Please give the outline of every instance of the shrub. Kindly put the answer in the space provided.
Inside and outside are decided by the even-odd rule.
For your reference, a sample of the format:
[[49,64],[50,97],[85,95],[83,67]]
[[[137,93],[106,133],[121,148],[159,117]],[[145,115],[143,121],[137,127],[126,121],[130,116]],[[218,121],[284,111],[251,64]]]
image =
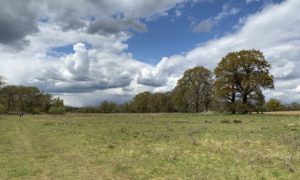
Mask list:
[[5,108],[0,102],[0,113],[4,113],[5,112]]
[[51,107],[49,111],[50,114],[64,114],[65,112],[65,108],[63,107]]
[[32,108],[29,112],[29,113],[36,114],[41,114],[41,112],[39,108]]
[[265,104],[267,111],[279,111],[284,109],[284,107],[279,100],[275,99],[271,99]]

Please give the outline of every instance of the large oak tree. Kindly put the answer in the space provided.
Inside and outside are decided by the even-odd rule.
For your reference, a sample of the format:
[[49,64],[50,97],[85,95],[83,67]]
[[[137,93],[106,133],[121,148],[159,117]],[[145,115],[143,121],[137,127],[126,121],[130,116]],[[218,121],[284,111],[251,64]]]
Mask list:
[[236,102],[238,97],[241,102],[241,108],[243,113],[248,113],[249,98],[257,96],[257,93],[261,93],[261,89],[274,89],[273,77],[269,73],[271,66],[266,60],[262,52],[255,50],[243,50],[238,52],[232,52],[225,56],[218,65],[214,72],[216,77],[215,85],[216,93],[217,95],[227,102],[228,102],[232,113],[235,113],[236,109]]

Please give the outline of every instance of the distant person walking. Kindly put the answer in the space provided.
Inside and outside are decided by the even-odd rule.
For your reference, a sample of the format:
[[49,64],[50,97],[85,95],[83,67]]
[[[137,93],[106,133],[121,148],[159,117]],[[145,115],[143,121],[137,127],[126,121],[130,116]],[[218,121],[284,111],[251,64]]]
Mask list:
[[20,118],[24,116],[24,113],[22,111],[19,115]]

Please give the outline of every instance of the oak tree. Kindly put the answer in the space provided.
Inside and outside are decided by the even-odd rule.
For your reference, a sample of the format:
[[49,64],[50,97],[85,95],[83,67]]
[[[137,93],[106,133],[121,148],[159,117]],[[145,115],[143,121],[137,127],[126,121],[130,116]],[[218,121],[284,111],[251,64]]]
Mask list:
[[181,79],[178,80],[177,85],[175,89],[179,89],[181,90],[182,98],[188,98],[190,102],[189,102],[194,108],[194,112],[198,113],[200,108],[200,104],[204,106],[205,111],[208,111],[209,106],[212,100],[212,91],[213,83],[212,72],[204,67],[200,66],[193,68],[186,71]]
[[236,109],[236,105],[237,97],[241,101],[242,113],[248,113],[249,101],[251,97],[255,96],[255,93],[259,92],[263,89],[274,89],[273,77],[269,73],[271,66],[266,60],[262,52],[255,50],[243,50],[238,52],[232,52],[225,56],[218,65],[214,72],[216,77],[215,85],[216,93],[220,98],[229,103],[230,108],[233,114],[235,113]]

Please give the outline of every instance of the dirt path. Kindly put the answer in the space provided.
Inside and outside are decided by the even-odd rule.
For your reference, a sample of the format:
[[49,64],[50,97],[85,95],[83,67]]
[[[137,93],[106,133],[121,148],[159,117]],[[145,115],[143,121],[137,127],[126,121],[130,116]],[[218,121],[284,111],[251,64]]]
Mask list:
[[[95,157],[90,156],[92,154],[85,152],[88,148],[80,146],[75,146],[71,139],[65,138],[62,136],[68,134],[68,128],[64,127],[60,127],[60,125],[50,126],[45,124],[54,122],[42,120],[37,117],[29,117],[10,119],[8,127],[10,128],[6,130],[7,134],[5,138],[11,143],[5,145],[8,149],[5,154],[0,151],[0,155],[8,157],[6,162],[2,163],[5,169],[0,170],[0,179],[7,177],[3,179],[97,179],[101,176],[111,176],[109,175],[104,175],[107,173],[105,169],[95,165],[95,163],[91,163]],[[4,177],[2,171],[6,174]]]
[[45,172],[43,172],[43,164],[39,163],[37,159],[38,153],[34,148],[35,145],[32,138],[37,137],[32,128],[30,128],[30,124],[34,122],[27,119],[23,118],[19,119],[15,119],[13,123],[15,136],[13,136],[15,143],[17,147],[16,147],[19,151],[21,156],[26,157],[22,159],[20,163],[25,165],[24,169],[28,170],[27,171],[27,175],[33,177],[38,175],[40,178],[44,179],[48,179]]

